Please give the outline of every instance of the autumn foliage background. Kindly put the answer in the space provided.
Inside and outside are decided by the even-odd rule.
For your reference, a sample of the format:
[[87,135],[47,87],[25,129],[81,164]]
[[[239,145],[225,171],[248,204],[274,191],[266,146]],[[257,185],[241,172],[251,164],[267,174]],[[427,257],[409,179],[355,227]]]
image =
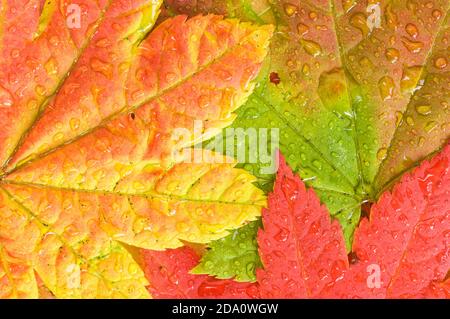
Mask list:
[[[137,0],[4,0],[0,4],[0,298],[449,298],[450,239],[449,54],[449,0],[366,0],[257,0],[231,1],[173,0],[159,1]],[[227,150],[210,150],[204,142],[216,136],[226,141],[238,139],[224,131],[228,128],[279,129],[280,135],[276,151],[280,166],[276,174],[263,174],[263,162],[241,161],[227,157]],[[186,156],[200,152],[220,161],[193,163],[186,157],[175,156],[187,148]],[[379,272],[376,287],[368,284],[369,268],[375,265]],[[172,134],[177,127],[187,129],[189,134],[176,141]],[[194,131],[194,121],[202,121],[201,138]],[[78,11],[80,20],[67,24]]]

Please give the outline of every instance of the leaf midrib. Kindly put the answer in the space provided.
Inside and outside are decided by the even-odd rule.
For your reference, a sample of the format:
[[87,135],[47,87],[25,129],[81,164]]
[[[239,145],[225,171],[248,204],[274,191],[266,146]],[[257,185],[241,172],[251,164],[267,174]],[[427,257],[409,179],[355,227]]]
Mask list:
[[1,185],[7,185],[20,186],[57,191],[62,191],[78,193],[82,193],[109,196],[134,197],[139,197],[149,199],[174,200],[181,202],[206,203],[210,203],[228,205],[238,205],[256,207],[266,207],[262,202],[263,198],[253,201],[230,201],[207,199],[198,199],[169,194],[164,194],[153,191],[142,193],[135,193],[137,194],[114,191],[91,189],[80,189],[67,187],[53,186],[44,184],[24,182],[20,182],[6,179],[0,182],[0,188],[4,189]]

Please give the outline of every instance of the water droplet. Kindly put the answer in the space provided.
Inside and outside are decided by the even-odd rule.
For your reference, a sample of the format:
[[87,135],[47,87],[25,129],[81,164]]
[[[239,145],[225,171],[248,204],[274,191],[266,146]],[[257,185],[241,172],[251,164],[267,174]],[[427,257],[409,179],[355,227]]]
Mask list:
[[91,67],[94,71],[102,74],[109,79],[111,79],[113,75],[113,67],[111,64],[104,62],[97,58],[92,58],[90,61],[90,65]]
[[233,76],[229,71],[225,70],[219,70],[218,73],[219,76],[222,80],[227,82],[228,81],[232,80]]
[[[260,114],[257,108],[251,107],[244,111],[243,118],[248,119],[255,119],[259,117],[260,115]],[[253,169],[253,168],[250,164],[249,169]]]
[[52,57],[45,63],[44,67],[47,73],[47,74],[51,75],[55,75],[58,73],[57,60]]
[[345,12],[349,12],[357,3],[357,1],[355,0],[342,0],[342,6]]
[[11,52],[11,57],[14,59],[19,57],[20,53],[21,52],[17,49],[12,49]]
[[405,46],[407,50],[413,53],[418,53],[423,49],[424,45],[424,43],[419,41],[412,41],[405,37],[402,37],[402,42],[404,46]]
[[322,165],[320,161],[316,160],[313,160],[312,165],[313,163],[313,167],[314,166],[320,170],[322,169]]
[[412,92],[415,89],[420,77],[422,67],[418,66],[410,66],[412,67],[408,67],[404,68],[402,77],[400,83],[400,85],[402,93]]
[[206,108],[210,105],[210,101],[209,97],[205,95],[201,95],[198,99],[198,104],[200,108]]
[[439,264],[444,264],[446,261],[448,257],[448,253],[445,251],[441,251],[440,253],[436,254],[435,259]]
[[395,114],[396,118],[396,127],[398,127],[402,122],[403,118],[403,114],[401,112],[397,111],[396,112]]
[[331,275],[334,281],[338,280],[338,279],[342,278],[347,267],[346,263],[342,260],[336,260],[338,261],[334,261],[331,270]]
[[426,122],[425,128],[424,128],[427,133],[429,133],[435,129],[438,125],[439,124],[435,121],[431,121],[427,123]]
[[440,10],[436,9],[432,11],[432,16],[437,20],[439,20],[442,16],[442,12]]
[[179,104],[184,106],[184,104],[185,106],[187,102],[185,98],[186,97],[180,96],[177,100]]
[[139,266],[138,268],[137,264],[133,263],[131,263],[128,268],[128,272],[131,274],[137,274],[139,270]]
[[317,43],[313,41],[307,40],[302,39],[301,42],[306,52],[312,56],[315,57],[321,54],[322,53],[322,49],[320,45]]
[[425,143],[425,139],[423,136],[419,137],[417,146],[418,145],[420,147],[422,147]]
[[282,190],[287,199],[291,201],[295,201],[297,198],[298,194],[298,190],[297,185],[295,181],[291,179],[286,177],[284,180],[284,182],[282,185]]
[[136,80],[140,81],[140,82],[144,81],[145,77],[146,77],[146,73],[147,73],[145,68],[138,68],[135,73],[135,76]]
[[75,131],[79,128],[80,122],[80,120],[76,118],[72,118],[70,121],[70,124],[71,130]]
[[166,74],[165,77],[165,78],[168,83],[172,83],[176,80],[177,76],[175,73],[171,72],[170,72]]
[[102,169],[98,170],[93,173],[93,178],[97,181],[99,181],[105,177],[105,171]]
[[36,95],[37,93],[40,96],[45,96],[46,94],[46,88],[41,85],[37,85],[35,88]]
[[439,69],[444,69],[447,65],[447,61],[445,57],[440,57],[435,60],[435,67]]
[[282,228],[274,237],[274,239],[281,242],[285,242],[288,239],[289,235],[289,231],[286,229]]
[[145,185],[138,181],[134,181],[136,182],[133,182],[133,188],[137,191],[141,191],[145,190]]
[[412,37],[416,39],[419,34],[418,28],[414,25],[414,24],[408,23],[405,27],[406,32]]
[[302,73],[306,76],[308,76],[310,73],[310,69],[309,64],[305,63],[302,68]]
[[395,85],[393,80],[391,77],[385,76],[380,79],[378,83],[380,94],[383,100],[391,99],[393,97]]
[[53,37],[50,37],[49,42],[52,46],[56,46],[55,47],[59,45],[59,38],[56,36],[52,36]]
[[27,106],[30,111],[32,110],[35,111],[39,106],[38,101],[34,99],[32,99],[28,101]]
[[173,181],[169,183],[167,187],[168,191],[173,192],[177,189],[179,185],[177,181]]
[[148,223],[146,218],[140,217],[136,219],[133,224],[133,232],[137,234],[141,233],[144,229],[145,227]]
[[112,26],[113,29],[117,31],[122,31],[123,28],[122,27],[119,23],[113,23]]
[[384,160],[386,158],[387,154],[387,149],[385,148],[381,148],[377,153],[377,159],[380,161]]
[[228,281],[205,281],[199,286],[198,291],[198,295],[201,297],[218,297],[222,296],[225,290],[225,285]]
[[294,15],[297,11],[298,10],[297,6],[293,5],[288,3],[284,5],[284,10],[286,14],[290,17]]
[[392,63],[396,63],[398,60],[400,56],[400,54],[398,50],[394,48],[389,48],[385,50],[385,55],[388,61]]
[[128,71],[130,68],[131,64],[128,62],[123,62],[121,63],[120,63],[118,68],[119,72],[121,75]]
[[171,209],[170,211],[169,209],[168,216],[175,216],[177,212],[176,209]]
[[367,57],[363,57],[359,60],[359,65],[360,63],[361,67],[366,68],[373,68],[374,66],[371,60]]
[[211,261],[210,260],[206,261],[204,265],[206,269],[211,269],[214,265],[215,264]]
[[136,91],[132,92],[131,96],[132,100],[136,101],[143,98],[145,95],[145,93],[141,90],[134,90]]
[[409,126],[413,126],[415,123],[412,117],[411,116],[407,116],[406,121]]
[[350,24],[354,27],[360,30],[364,37],[366,37],[369,33],[369,28],[367,24],[367,20],[366,16],[362,13],[358,12],[353,15],[352,16],[350,19]]
[[314,21],[316,21],[318,18],[318,14],[316,12],[312,11],[309,13],[309,18]]
[[187,232],[190,228],[188,224],[184,222],[180,222],[176,224],[176,229],[181,233]]
[[95,44],[98,48],[105,48],[111,45],[110,40],[106,38],[101,38],[103,39],[99,39]]
[[417,105],[415,108],[418,113],[422,115],[427,115],[431,113],[431,106],[429,105]]
[[9,91],[4,88],[5,87],[0,86],[0,107],[8,108],[12,106],[14,102],[13,101],[12,95],[9,92]]
[[310,28],[306,25],[302,23],[298,23],[297,28],[298,33],[301,37],[302,36],[308,33],[309,29]]

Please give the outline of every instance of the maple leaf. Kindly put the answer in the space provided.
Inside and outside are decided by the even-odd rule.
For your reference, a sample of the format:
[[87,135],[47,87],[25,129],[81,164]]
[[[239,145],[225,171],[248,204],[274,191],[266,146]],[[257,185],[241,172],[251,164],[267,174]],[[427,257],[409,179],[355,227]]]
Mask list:
[[192,269],[191,273],[196,274],[208,274],[214,276],[219,279],[233,279],[236,281],[256,281],[255,270],[262,267],[258,252],[256,238],[256,234],[260,226],[260,221],[252,222],[240,228],[235,230],[228,236],[216,241],[210,243],[208,249],[203,255],[200,262],[196,267]]
[[[353,234],[365,205],[372,203],[403,174],[440,149],[449,139],[449,67],[447,49],[450,33],[447,0],[435,0],[427,2],[395,1],[386,0],[380,1],[327,0],[313,1],[279,0],[233,0],[227,1],[167,0],[162,15],[166,17],[175,14],[217,13],[261,24],[270,23],[277,27],[255,91],[238,111],[238,117],[231,127],[242,128],[280,128],[280,149],[290,165],[316,193],[332,215],[340,221],[345,236],[347,250],[351,249]],[[257,185],[266,191],[271,191],[274,176],[260,173],[265,164],[249,162],[239,165],[258,177]],[[212,248],[217,256],[226,253],[216,245]],[[228,136],[225,131],[222,138],[239,140],[237,136]],[[210,269],[210,274],[216,274],[220,269]]]
[[189,273],[192,268],[199,263],[199,256],[191,247],[182,247],[176,249],[161,251],[142,250],[141,253],[143,257],[144,269],[145,273],[151,284],[148,288],[153,297],[162,299],[211,298],[215,299],[217,298],[232,299],[257,297],[258,291],[255,284],[249,283],[241,283],[231,280],[217,279],[204,275],[195,275]]
[[342,272],[348,265],[348,261],[340,225],[336,219],[332,222],[326,207],[322,206],[317,196],[311,188],[307,190],[303,182],[290,169],[285,162],[284,158],[280,157],[279,169],[273,192],[269,196],[269,209],[263,212],[263,222],[264,230],[260,230],[258,234],[258,242],[260,255],[265,268],[257,270],[257,276],[260,292],[262,297],[304,298],[318,295],[326,285],[342,276]]
[[[202,135],[213,134],[231,123],[235,117],[233,113],[251,93],[272,33],[271,26],[258,26],[212,15],[188,19],[185,15],[168,19],[148,35],[157,17],[161,2],[117,0],[96,2],[79,0],[70,3],[80,8],[80,28],[71,28],[66,22],[73,10],[66,1],[7,1],[2,2],[0,89],[0,167],[0,297],[33,298],[47,289],[57,298],[148,297],[145,275],[126,245],[152,249],[174,248],[183,245],[183,241],[202,243],[228,235],[230,230],[256,218],[265,204],[264,194],[253,185],[254,178],[248,172],[234,168],[235,162],[223,159],[217,162],[190,163],[191,154],[183,151],[184,157],[175,156],[180,150],[196,143],[199,136],[193,133],[195,120],[203,121],[205,129]],[[173,140],[171,134],[179,127],[188,129],[192,134],[181,142]],[[196,149],[204,157],[219,156]]]
[[349,264],[340,225],[336,220],[331,221],[327,209],[321,205],[313,189],[307,189],[299,177],[294,175],[282,157],[273,193],[269,197],[269,209],[263,212],[264,230],[260,230],[258,237],[260,255],[265,268],[257,271],[260,297],[267,298],[398,298],[450,297],[449,282],[445,280],[450,267],[450,242],[448,236],[450,225],[450,145],[432,160],[424,162],[410,174],[405,174],[391,192],[386,191],[371,209],[369,219],[364,217],[355,233],[352,256],[354,260]]

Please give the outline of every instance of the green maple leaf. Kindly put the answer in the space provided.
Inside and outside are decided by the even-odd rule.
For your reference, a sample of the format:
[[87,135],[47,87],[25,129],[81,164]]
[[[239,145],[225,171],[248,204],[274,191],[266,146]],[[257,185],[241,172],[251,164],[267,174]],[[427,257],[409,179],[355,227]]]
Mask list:
[[207,274],[212,275],[220,279],[228,279],[233,278],[238,281],[256,281],[255,269],[262,267],[258,252],[256,237],[257,232],[262,223],[258,220],[236,230],[226,237],[220,240],[214,241],[210,244],[210,248],[203,256],[199,265],[194,268],[191,272],[195,274]]
[[[448,139],[450,129],[448,43],[450,30],[448,12],[449,0],[435,0],[427,2],[399,0],[369,1],[340,0],[302,1],[236,0],[203,2],[168,0],[165,15],[184,13],[191,15],[214,12],[258,23],[273,23],[277,29],[257,87],[245,106],[239,109],[237,119],[232,126],[236,128],[280,128],[280,149],[295,172],[301,176],[309,187],[313,187],[334,218],[338,219],[343,227],[347,248],[351,246],[354,229],[359,222],[362,204],[375,202],[381,193],[392,185],[402,174],[441,149]],[[241,165],[259,178],[258,185],[266,191],[272,188],[273,175],[260,173],[264,163],[241,163]],[[218,250],[222,247],[213,244],[211,250]],[[223,133],[224,139],[237,137]],[[219,257],[221,251],[213,253]]]

